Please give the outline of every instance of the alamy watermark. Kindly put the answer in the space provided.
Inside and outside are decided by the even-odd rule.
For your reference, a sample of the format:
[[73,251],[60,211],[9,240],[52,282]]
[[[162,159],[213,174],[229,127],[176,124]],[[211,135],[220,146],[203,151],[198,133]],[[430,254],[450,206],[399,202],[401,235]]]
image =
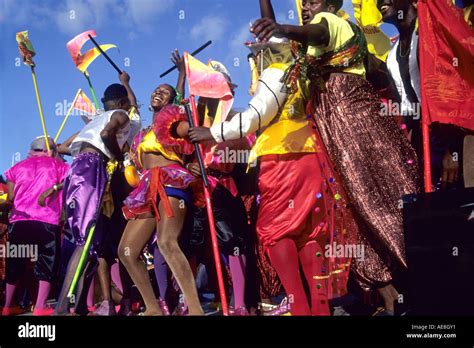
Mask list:
[[325,249],[325,258],[349,258],[356,259],[362,262],[365,258],[365,246],[362,244],[339,244],[335,242],[331,244],[326,244]]
[[[225,147],[225,149],[220,149],[216,151],[214,155],[217,159],[219,163],[248,163],[250,155],[251,150],[241,150],[229,149],[229,147]],[[257,165],[257,161],[255,160],[249,163],[250,167],[254,167]]]
[[7,241],[6,244],[0,244],[0,258],[24,258],[29,259],[34,262],[38,260],[38,244],[12,244]]
[[421,111],[421,106],[419,102],[407,103],[400,103],[389,99],[387,103],[381,103],[380,106],[381,107],[380,112],[380,116],[394,116],[411,117],[415,120],[420,119]]
[[49,341],[55,341],[56,335],[55,325],[43,325],[31,324],[27,321],[25,324],[19,325],[18,330],[18,338],[45,338]]

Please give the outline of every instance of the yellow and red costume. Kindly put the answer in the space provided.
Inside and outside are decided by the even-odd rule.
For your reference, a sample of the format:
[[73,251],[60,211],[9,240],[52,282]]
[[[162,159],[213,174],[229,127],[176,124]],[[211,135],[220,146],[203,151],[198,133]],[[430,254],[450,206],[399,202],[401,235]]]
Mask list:
[[[172,217],[173,213],[167,197],[172,196],[183,199],[189,204],[191,200],[190,193],[186,191],[196,180],[183,166],[184,162],[183,156],[193,153],[194,149],[193,145],[184,139],[176,137],[175,130],[177,123],[187,120],[184,109],[175,105],[167,105],[155,115],[154,124],[150,127],[141,131],[134,139],[131,149],[132,159],[140,172],[138,185],[125,201],[123,209],[124,214],[127,219],[134,219],[155,216],[158,221],[160,218],[157,205],[159,200],[163,202],[165,213],[168,217]],[[145,153],[154,153],[159,154],[171,161],[178,162],[162,167],[156,167],[144,170],[141,157]]]

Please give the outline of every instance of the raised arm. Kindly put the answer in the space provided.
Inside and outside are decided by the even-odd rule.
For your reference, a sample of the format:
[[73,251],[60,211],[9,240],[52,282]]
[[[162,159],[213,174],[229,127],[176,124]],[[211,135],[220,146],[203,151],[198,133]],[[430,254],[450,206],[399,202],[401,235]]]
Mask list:
[[119,78],[123,86],[126,88],[129,101],[130,101],[131,106],[134,106],[138,113],[138,108],[137,101],[136,97],[130,85],[130,78],[129,74],[124,71],[119,76]]
[[176,65],[179,72],[178,79],[176,87],[177,92],[184,96],[185,88],[186,72],[184,60],[184,57],[181,57],[178,50],[176,48],[172,53],[172,59],[171,57],[172,62]]
[[276,19],[271,0],[260,0],[260,6],[261,18],[269,18],[275,21]]

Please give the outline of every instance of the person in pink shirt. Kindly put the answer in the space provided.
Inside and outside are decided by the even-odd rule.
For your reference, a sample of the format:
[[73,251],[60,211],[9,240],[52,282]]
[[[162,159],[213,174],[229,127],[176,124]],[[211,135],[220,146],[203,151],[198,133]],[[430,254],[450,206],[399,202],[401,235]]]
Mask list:
[[33,315],[47,315],[52,313],[52,309],[46,308],[46,304],[52,283],[58,270],[59,261],[60,233],[59,223],[62,205],[62,183],[70,167],[56,156],[56,146],[51,138],[49,138],[51,152],[49,157],[46,146],[45,138],[41,136],[36,138],[31,144],[28,158],[18,163],[5,172],[8,188],[8,203],[11,207],[9,238],[10,249],[15,248],[29,251],[28,255],[7,255],[6,264],[6,296],[5,305],[2,311],[2,315],[11,315],[18,314],[16,307],[12,307],[12,302],[19,278],[24,271],[29,260],[35,261],[34,270],[35,276],[39,283],[39,290]]

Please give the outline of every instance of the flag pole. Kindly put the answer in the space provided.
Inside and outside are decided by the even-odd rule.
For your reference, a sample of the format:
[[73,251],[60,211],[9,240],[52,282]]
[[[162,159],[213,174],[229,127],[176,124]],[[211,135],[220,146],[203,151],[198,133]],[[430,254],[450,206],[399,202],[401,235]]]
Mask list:
[[46,128],[41,101],[37,84],[37,82],[34,67],[35,66],[31,66],[32,77],[35,90],[38,107],[44,135],[45,139],[45,141],[48,153],[50,152],[50,147]]
[[[420,73],[421,105],[421,121],[422,131],[423,153],[423,159],[424,167],[423,165],[424,177],[424,187],[425,193],[429,193],[433,191],[432,186],[431,156],[430,140],[429,119],[429,109],[427,103],[427,99],[424,94],[425,94],[425,78],[423,73],[426,62],[426,58],[424,52],[421,48],[419,51],[420,69]],[[420,40],[424,33],[424,29],[425,29],[423,25],[418,25]],[[420,4],[419,9],[419,20],[424,17],[420,16],[420,12],[424,10],[423,4]]]
[[105,52],[91,35],[89,34],[88,36],[89,38],[93,43],[99,51],[107,60],[114,68],[119,74],[122,74],[122,72],[120,69]]
[[[218,281],[219,290],[224,317],[229,315],[223,275],[220,255],[218,243],[215,226],[215,222],[213,213],[211,197],[209,190],[209,185],[205,168],[203,163],[202,146],[201,144],[195,143],[195,148],[201,173],[203,180],[203,185],[205,197],[207,214],[208,218],[213,252],[214,259]],[[189,99],[191,106],[192,114],[189,109],[189,105],[185,106],[189,123],[191,128],[199,124],[198,121],[197,110],[194,95],[190,95]]]
[[[424,170],[424,188],[426,193],[432,192],[432,187],[431,164],[431,152],[429,138],[429,125],[423,122],[422,127],[423,148]],[[421,107],[426,110],[424,106]]]
[[[90,229],[81,256],[77,267],[72,281],[67,294],[67,297],[70,298],[72,297],[75,291],[77,284],[78,281],[83,270],[86,257],[89,252],[90,246],[95,230],[96,225],[93,225]],[[101,205],[98,206],[101,207]]]
[[89,88],[91,92],[96,108],[97,109],[101,108],[100,107],[94,90],[91,82],[89,74],[86,69],[86,71],[84,71],[84,75],[88,82]]
[[60,135],[74,107],[75,103],[81,92],[81,88],[80,90],[79,88],[72,103],[66,114],[64,119],[54,139],[55,144],[59,138]]
[[[207,47],[212,44],[212,41],[210,40],[191,53],[192,56],[194,56],[199,53]],[[167,71],[164,72],[158,77],[162,78],[170,73],[176,69],[177,69],[177,66],[175,65],[167,70]]]

